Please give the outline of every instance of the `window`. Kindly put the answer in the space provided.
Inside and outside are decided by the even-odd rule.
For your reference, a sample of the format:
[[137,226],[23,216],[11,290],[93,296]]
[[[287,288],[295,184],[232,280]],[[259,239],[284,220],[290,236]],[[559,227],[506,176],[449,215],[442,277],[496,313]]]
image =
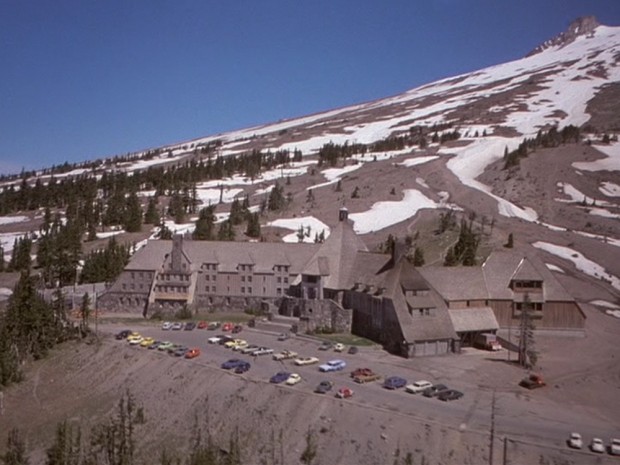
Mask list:
[[212,286],[212,293],[215,293],[216,291],[216,286]]
[[281,283],[282,280],[281,277],[278,276],[277,279],[277,283]]
[[241,276],[241,282],[245,282],[245,276]]
[[131,287],[130,285],[131,290],[134,290],[135,288],[135,284],[131,283]]
[[284,277],[284,279],[283,277],[284,283],[288,283],[288,277]]
[[210,287],[208,284],[205,288],[205,292],[209,292]]
[[249,287],[247,289],[248,294],[251,294],[252,293],[252,289],[253,288]]
[[206,275],[205,278],[206,281],[210,281],[210,275]]
[[214,275],[212,277],[212,281],[216,281],[216,277],[218,276]]
[[241,292],[242,294],[245,293],[245,287],[241,287]]
[[126,290],[127,286],[124,282],[122,285],[122,289],[125,290]]
[[248,276],[247,279],[248,282],[252,282],[252,276]]
[[135,273],[133,272],[131,272],[131,278],[132,280],[135,279]]
[[282,289],[281,288],[277,288],[276,290],[276,294],[279,295],[283,294],[282,293]]

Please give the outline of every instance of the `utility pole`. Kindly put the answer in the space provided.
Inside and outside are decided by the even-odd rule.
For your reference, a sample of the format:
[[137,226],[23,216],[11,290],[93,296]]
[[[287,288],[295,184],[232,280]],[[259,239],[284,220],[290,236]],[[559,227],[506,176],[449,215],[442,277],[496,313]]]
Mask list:
[[495,410],[496,392],[494,388],[493,392],[491,410],[491,419],[490,440],[489,461],[489,465],[494,465],[494,453],[495,431]]

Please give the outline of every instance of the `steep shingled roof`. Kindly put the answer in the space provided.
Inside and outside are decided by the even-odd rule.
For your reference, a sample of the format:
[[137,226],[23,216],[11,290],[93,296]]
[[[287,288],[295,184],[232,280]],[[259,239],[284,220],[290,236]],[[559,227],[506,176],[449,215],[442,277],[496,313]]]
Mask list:
[[448,311],[456,332],[485,331],[493,331],[499,329],[499,325],[493,311],[490,307],[470,308],[456,309],[449,309]]
[[367,250],[366,246],[354,231],[351,224],[346,220],[339,222],[337,226],[333,229],[328,238],[322,244],[303,269],[301,274],[310,275],[328,276],[322,285],[329,289],[345,289],[349,287],[350,279],[358,252]]

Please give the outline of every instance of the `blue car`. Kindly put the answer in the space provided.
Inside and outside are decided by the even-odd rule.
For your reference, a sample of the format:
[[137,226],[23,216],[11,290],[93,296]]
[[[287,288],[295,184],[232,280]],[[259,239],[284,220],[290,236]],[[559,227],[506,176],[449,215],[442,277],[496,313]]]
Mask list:
[[250,369],[251,365],[249,362],[243,362],[243,363],[238,365],[235,369],[234,371],[239,374],[247,372]]
[[327,372],[343,370],[346,366],[346,362],[343,360],[332,360],[330,361],[329,361],[325,364],[319,366],[319,370],[322,372]]
[[237,359],[231,359],[221,364],[221,368],[226,369],[236,369],[237,367],[246,363],[245,361]]
[[286,372],[278,372],[270,378],[270,382],[276,384],[282,383],[288,379],[290,375],[290,373]]
[[393,390],[396,389],[404,387],[407,383],[407,381],[403,378],[396,376],[386,378],[383,385],[384,388]]

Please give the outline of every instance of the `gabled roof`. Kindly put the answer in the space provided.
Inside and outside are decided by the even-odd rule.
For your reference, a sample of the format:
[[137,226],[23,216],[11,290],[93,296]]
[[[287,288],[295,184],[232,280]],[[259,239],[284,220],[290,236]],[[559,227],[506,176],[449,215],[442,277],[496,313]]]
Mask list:
[[461,332],[480,331],[493,331],[499,329],[499,325],[492,309],[488,307],[482,307],[478,308],[448,309],[454,328],[457,333]]
[[350,281],[349,277],[353,273],[353,269],[356,258],[359,251],[367,251],[366,246],[354,231],[351,224],[347,220],[339,222],[337,226],[333,229],[328,238],[320,245],[318,249],[302,270],[302,274],[320,276],[326,276],[323,286],[329,289],[346,289]]
[[152,241],[148,241],[146,245],[137,251],[131,258],[125,269],[129,271],[134,270],[150,270],[154,271],[161,268],[167,255],[171,253],[172,249],[172,240],[154,240]]
[[484,300],[488,299],[489,294],[485,277],[480,267],[454,267],[431,266],[419,268],[421,274],[440,295],[447,301],[462,300]]
[[524,257],[521,261],[512,277],[513,280],[534,281],[542,281],[542,277],[527,258]]

